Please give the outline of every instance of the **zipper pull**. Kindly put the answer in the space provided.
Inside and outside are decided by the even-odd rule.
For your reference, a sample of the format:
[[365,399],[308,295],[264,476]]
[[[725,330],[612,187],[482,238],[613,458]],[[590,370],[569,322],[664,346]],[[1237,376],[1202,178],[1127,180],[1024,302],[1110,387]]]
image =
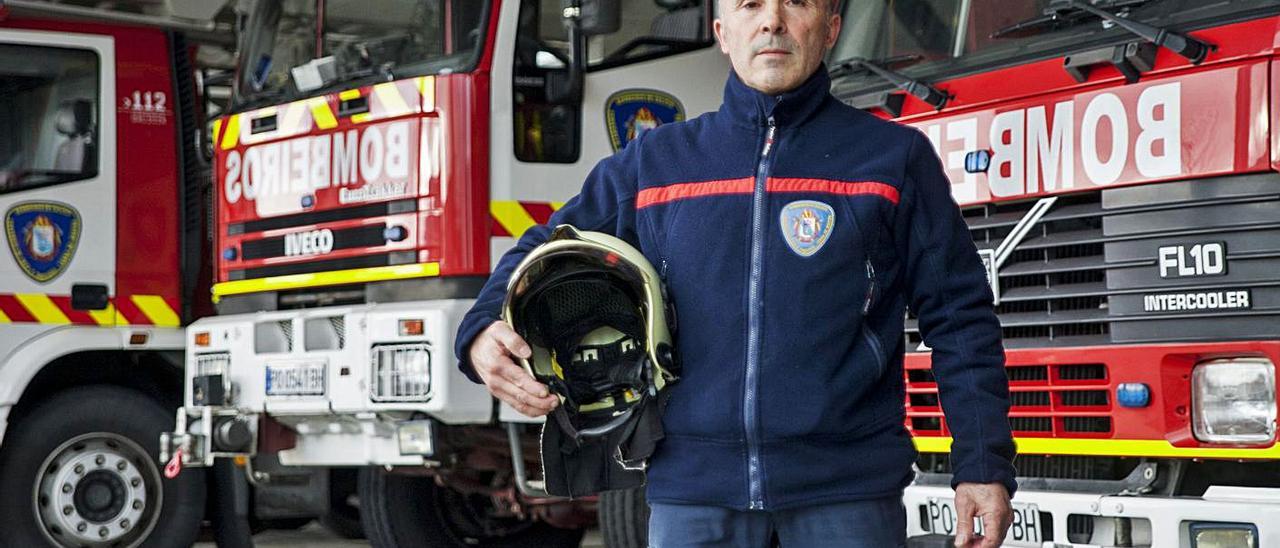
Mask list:
[[761,156],[764,157],[768,155],[773,145],[776,131],[775,119],[772,116],[768,118],[768,128],[766,136],[766,142],[763,148]]
[[876,287],[876,279],[874,267],[869,257],[866,261],[866,273],[868,284],[862,312],[864,316],[868,314],[872,304]]

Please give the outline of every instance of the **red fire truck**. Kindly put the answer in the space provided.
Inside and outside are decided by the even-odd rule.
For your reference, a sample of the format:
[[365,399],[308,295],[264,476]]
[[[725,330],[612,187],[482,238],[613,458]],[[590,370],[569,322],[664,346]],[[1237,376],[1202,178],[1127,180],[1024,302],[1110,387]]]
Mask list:
[[294,467],[360,467],[359,504],[365,531],[376,545],[430,546],[501,545],[576,546],[597,512],[596,500],[564,501],[546,497],[537,482],[537,423],[494,401],[484,389],[463,378],[449,349],[457,323],[480,288],[493,262],[525,229],[547,217],[577,190],[591,165],[650,127],[715,108],[728,65],[709,40],[710,3],[599,2],[572,9],[568,28],[560,1],[497,2],[432,0],[376,3],[328,0],[321,2],[256,2],[246,18],[231,114],[213,121],[216,268],[212,292],[219,315],[198,321],[188,331],[189,392],[175,432],[163,443],[182,467],[208,466],[220,457],[245,457],[250,479],[266,484],[271,478],[255,469],[264,455]]
[[[556,0],[361,2],[259,1],[247,17],[232,113],[213,123],[217,316],[197,321],[187,333],[188,390],[176,431],[162,444],[183,466],[198,467],[236,456],[252,467],[265,457],[296,467],[360,467],[359,497],[366,530],[377,546],[575,545],[581,525],[600,515],[611,545],[643,546],[639,493],[609,493],[598,504],[541,497],[536,470],[536,426],[459,375],[451,350],[454,328],[500,253],[574,194],[591,165],[651,127],[715,109],[728,66],[709,36],[713,1],[566,2]],[[1273,0],[1025,0],[897,0],[845,3],[843,34],[828,60],[838,98],[919,128],[938,149],[988,270],[1005,333],[1021,481],[1009,546],[1279,546],[1274,363],[1279,357],[1275,270],[1280,213],[1274,76],[1280,9]],[[907,352],[904,422],[917,438],[919,478],[906,494],[912,544],[929,545],[957,529],[948,473],[949,433],[922,339],[912,327],[899,342]]]
[[[1009,546],[1038,546],[1046,542],[1109,546],[1280,546],[1277,522],[1275,365],[1280,359],[1280,313],[1276,300],[1280,176],[1276,136],[1276,48],[1280,21],[1276,2],[977,2],[955,2],[953,12],[932,2],[893,2],[846,17],[854,32],[858,21],[882,21],[832,56],[859,59],[843,67],[857,74],[838,83],[837,95],[850,102],[887,110],[925,133],[939,151],[989,274],[1004,333],[1020,482]],[[950,534],[956,527],[948,480],[949,430],[929,367],[929,354],[909,317],[906,344],[907,425],[916,438],[921,475],[907,495],[912,533]],[[898,105],[894,96],[877,95],[874,80],[887,77],[927,100]]]
[[183,403],[184,325],[212,311],[208,296],[212,267],[206,217],[210,169],[197,144],[206,108],[194,66],[196,41],[233,44],[210,19],[222,3],[169,4],[168,12],[148,14],[16,0],[0,7],[0,122],[0,301],[0,546],[137,546],[150,538],[149,545],[190,546],[204,517],[245,527],[218,527],[218,540],[246,542],[251,521],[256,526],[310,521],[318,507],[343,508],[328,501],[329,475],[295,470],[267,489],[236,489],[235,474],[195,472],[178,478],[164,479],[159,462],[159,434],[173,427],[173,411]]
[[181,404],[184,338],[182,326],[200,313],[199,296],[209,285],[197,275],[207,266],[202,211],[203,180],[190,152],[199,126],[190,48],[180,33],[133,25],[25,18],[7,8],[0,10],[0,168],[0,210],[4,241],[0,262],[0,544],[8,546],[134,546],[149,536],[189,544],[198,530],[206,501],[204,474],[165,481],[156,463],[159,434],[172,426],[172,410]]

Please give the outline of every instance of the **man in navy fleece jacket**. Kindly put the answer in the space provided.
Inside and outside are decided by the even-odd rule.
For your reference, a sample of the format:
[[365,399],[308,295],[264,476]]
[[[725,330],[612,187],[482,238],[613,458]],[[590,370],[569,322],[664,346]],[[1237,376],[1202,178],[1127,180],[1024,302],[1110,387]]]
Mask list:
[[[595,166],[581,192],[544,225],[530,229],[502,259],[458,331],[456,350],[462,371],[521,412],[534,417],[551,412],[558,400],[514,363],[512,356],[529,356],[529,346],[497,316],[514,266],[559,223],[614,234],[639,248],[661,273],[679,317],[678,348],[684,374],[672,391],[663,421],[666,436],[651,461],[648,476],[651,546],[764,547],[775,534],[785,546],[893,547],[905,542],[902,489],[910,483],[916,452],[903,423],[903,308],[910,305],[930,348],[943,406],[954,437],[951,454],[959,522],[956,546],[998,547],[1010,520],[1014,447],[1006,418],[1009,404],[1000,329],[982,266],[935,152],[918,131],[868,115],[833,99],[823,57],[840,31],[836,0],[721,0],[714,33],[733,66],[720,109],[686,122],[660,126]],[[989,536],[981,538],[972,533],[972,516],[980,517]]]

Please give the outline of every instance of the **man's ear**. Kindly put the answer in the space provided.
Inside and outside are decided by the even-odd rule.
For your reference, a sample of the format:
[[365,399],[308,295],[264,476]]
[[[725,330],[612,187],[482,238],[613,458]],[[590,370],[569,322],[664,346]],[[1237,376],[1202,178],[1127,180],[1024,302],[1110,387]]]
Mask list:
[[720,49],[725,55],[729,54],[729,50],[725,43],[723,32],[722,21],[718,17],[713,20],[713,31]]
[[828,35],[826,41],[826,49],[829,50],[833,48],[839,36],[842,26],[842,18],[838,13],[830,16],[828,23],[829,29]]

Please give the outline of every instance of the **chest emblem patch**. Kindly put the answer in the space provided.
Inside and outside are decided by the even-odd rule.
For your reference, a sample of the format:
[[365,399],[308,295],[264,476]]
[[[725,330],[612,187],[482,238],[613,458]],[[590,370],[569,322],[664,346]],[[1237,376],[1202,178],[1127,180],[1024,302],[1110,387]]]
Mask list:
[[28,277],[40,283],[48,282],[62,273],[73,257],[79,239],[81,228],[80,216],[76,210],[64,204],[53,202],[28,202],[14,205],[4,217],[4,227],[9,247],[17,264]]
[[780,219],[780,226],[784,239],[793,252],[803,257],[812,256],[822,248],[829,238],[834,227],[835,217],[833,208],[825,203],[809,200],[802,200],[789,203],[782,208]]

